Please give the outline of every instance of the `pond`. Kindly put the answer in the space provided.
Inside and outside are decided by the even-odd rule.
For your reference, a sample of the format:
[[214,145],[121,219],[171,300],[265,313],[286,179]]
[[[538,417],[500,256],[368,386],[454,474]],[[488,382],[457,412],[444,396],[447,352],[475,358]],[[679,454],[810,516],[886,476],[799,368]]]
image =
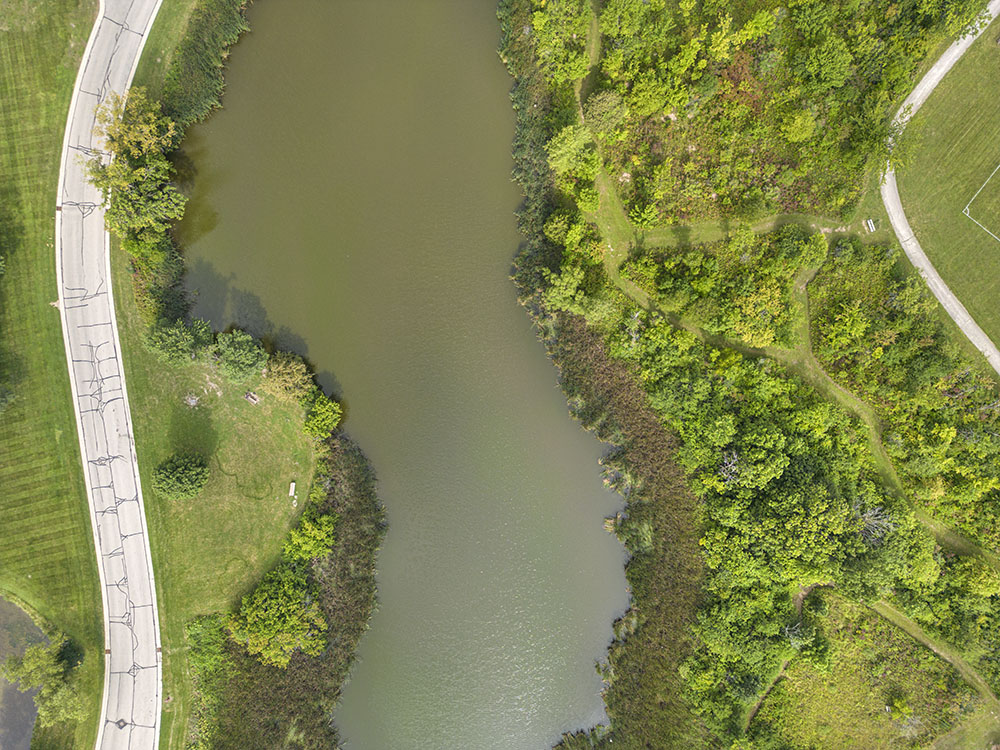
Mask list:
[[520,239],[514,215],[521,196],[510,178],[514,121],[508,96],[511,82],[496,54],[500,26],[491,0],[339,0],[270,0],[251,7],[251,32],[230,55],[224,110],[191,131],[184,148],[193,172],[192,199],[180,231],[197,300],[195,313],[222,327],[234,322],[309,357],[325,386],[346,399],[346,428],[373,461],[390,527],[378,560],[379,605],[336,718],[350,749],[549,748],[563,732],[592,725],[605,717],[594,662],[604,657],[615,619],[627,605],[623,549],[602,523],[620,508],[620,499],[602,486],[598,461],[604,447],[570,419],[556,376],[508,278]]
[[[20,692],[17,688],[0,677],[0,750],[29,750],[32,731],[36,715],[32,694]],[[0,598],[0,664],[10,656],[22,654],[28,646],[44,641],[44,636],[27,614],[15,605]]]

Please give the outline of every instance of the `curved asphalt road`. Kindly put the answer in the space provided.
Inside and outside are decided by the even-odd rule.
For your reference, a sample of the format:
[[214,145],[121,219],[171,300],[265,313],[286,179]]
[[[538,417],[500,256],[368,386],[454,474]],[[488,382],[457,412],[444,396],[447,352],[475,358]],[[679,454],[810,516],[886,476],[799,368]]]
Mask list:
[[[881,188],[881,195],[893,229],[908,258],[919,271],[935,296],[955,322],[986,358],[992,367],[1000,374],[1000,351],[991,339],[986,335],[939,275],[917,240],[907,220],[901,204],[894,170],[889,169]],[[895,121],[903,127],[922,105],[930,94],[986,27],[978,32],[952,44],[905,99]],[[1000,13],[1000,0],[992,0],[987,7],[992,20]],[[956,216],[955,220],[960,221],[961,217]]]
[[59,304],[103,597],[105,644],[105,682],[97,745],[98,750],[149,750],[159,746],[162,672],[158,618],[152,565],[110,280],[109,244],[100,193],[87,182],[84,161],[99,152],[93,134],[96,107],[113,91],[123,94],[129,88],[145,40],[161,0],[103,0],[79,69],[69,111],[62,152],[55,218],[55,247]]

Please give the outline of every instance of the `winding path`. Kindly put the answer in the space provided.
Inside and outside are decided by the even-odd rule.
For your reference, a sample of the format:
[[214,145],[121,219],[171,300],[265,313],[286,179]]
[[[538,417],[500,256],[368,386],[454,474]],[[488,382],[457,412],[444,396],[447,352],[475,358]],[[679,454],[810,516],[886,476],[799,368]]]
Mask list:
[[[918,242],[902,208],[894,169],[889,168],[881,188],[881,195],[893,229],[908,258],[918,270],[935,296],[953,320],[985,357],[993,368],[1000,374],[1000,351],[994,343],[983,331],[940,276]],[[904,101],[895,119],[897,125],[904,126],[919,109],[934,89],[973,43],[989,26],[985,26],[977,32],[953,43],[935,63]],[[992,0],[987,7],[991,20],[1000,14],[1000,0]]]
[[100,152],[93,136],[96,109],[111,92],[127,92],[161,0],[102,0],[77,76],[64,136],[55,213],[55,247],[59,305],[102,592],[105,640],[105,678],[97,741],[98,750],[155,750],[158,745],[161,713],[162,661],[154,579],[111,285],[109,243],[100,193],[87,182],[84,161]]

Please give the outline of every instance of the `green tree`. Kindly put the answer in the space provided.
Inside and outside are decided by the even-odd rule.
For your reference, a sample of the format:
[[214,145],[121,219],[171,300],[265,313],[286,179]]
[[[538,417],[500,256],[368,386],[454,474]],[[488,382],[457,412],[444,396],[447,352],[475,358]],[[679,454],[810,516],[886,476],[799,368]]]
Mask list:
[[782,129],[782,134],[789,143],[799,143],[810,139],[815,134],[816,126],[815,118],[811,112],[807,110],[799,110],[786,117]]
[[613,134],[624,121],[627,113],[624,102],[620,94],[614,90],[606,90],[593,93],[588,97],[584,106],[584,118],[588,127],[595,137],[607,137]]
[[238,383],[247,381],[259,374],[267,361],[268,357],[265,351],[249,333],[239,329],[235,329],[227,333],[222,333],[217,336],[214,352],[223,374],[232,381]]
[[596,177],[600,164],[590,133],[583,125],[571,125],[564,128],[550,140],[547,146],[548,160],[550,167],[560,176],[569,175],[591,183]]
[[805,62],[806,69],[813,78],[830,88],[838,88],[844,85],[851,72],[853,57],[845,41],[838,36],[831,35],[820,45],[810,50]]
[[581,315],[585,313],[584,303],[586,299],[585,291],[581,288],[586,273],[584,268],[578,264],[564,262],[559,273],[554,273],[547,269],[541,269],[548,286],[543,295],[546,306],[554,310],[562,310]]
[[298,527],[292,530],[283,549],[284,557],[291,562],[307,562],[313,559],[326,557],[332,549],[335,539],[335,533],[336,515],[322,515],[315,519],[303,518]]
[[309,395],[313,387],[312,374],[308,366],[301,357],[289,352],[276,352],[270,356],[260,389],[264,392],[279,398],[295,401],[300,401]]
[[329,436],[339,423],[342,413],[340,405],[326,396],[318,387],[314,387],[304,426],[304,430],[307,435],[320,440]]
[[161,113],[158,103],[150,101],[141,87],[131,89],[127,99],[113,92],[98,110],[96,117],[96,133],[112,157],[109,162],[97,156],[88,163],[88,172],[92,183],[100,190],[107,209],[105,216],[108,226],[121,237],[129,250],[135,254],[143,255],[156,245],[164,232],[183,215],[185,199],[169,182],[173,169],[165,154],[174,145],[178,134],[175,125]]
[[540,68],[552,82],[565,83],[580,79],[587,75],[589,67],[586,45],[591,15],[590,0],[534,0],[535,11],[532,17],[532,27],[537,40],[536,53]]
[[325,646],[324,634],[329,626],[319,607],[305,574],[284,564],[270,573],[251,594],[244,596],[239,611],[229,619],[229,629],[233,639],[266,664],[282,668],[287,666],[293,654],[298,651],[313,656],[320,654]]
[[163,360],[170,363],[184,363],[195,359],[199,353],[206,350],[212,343],[213,335],[209,324],[203,320],[196,320],[189,324],[179,319],[172,322],[162,320],[148,331],[145,339],[147,346]]
[[37,720],[39,725],[47,727],[72,723],[87,717],[75,680],[76,664],[68,663],[67,656],[70,650],[66,638],[58,638],[48,645],[41,644],[29,647],[21,657],[10,657],[0,669],[0,673],[10,682],[16,682],[22,692],[34,689],[39,690],[34,699],[38,713]]
[[153,489],[167,499],[176,500],[186,499],[196,496],[204,486],[209,476],[209,470],[204,457],[194,453],[185,452],[174,454],[159,464],[154,471],[152,483]]

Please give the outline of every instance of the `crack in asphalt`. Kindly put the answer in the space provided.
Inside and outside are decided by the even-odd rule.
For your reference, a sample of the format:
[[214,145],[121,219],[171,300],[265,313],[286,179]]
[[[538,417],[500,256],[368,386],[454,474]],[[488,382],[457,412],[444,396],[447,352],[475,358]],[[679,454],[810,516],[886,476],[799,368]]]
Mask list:
[[110,155],[95,142],[96,109],[112,92],[125,93],[161,0],[103,0],[80,67],[67,122],[56,213],[56,258],[60,309],[93,532],[104,604],[105,640],[105,682],[97,744],[98,750],[157,750],[161,715],[162,662],[153,572],[112,297],[108,276],[107,239],[101,195],[88,181],[85,160],[97,157],[106,161]]

